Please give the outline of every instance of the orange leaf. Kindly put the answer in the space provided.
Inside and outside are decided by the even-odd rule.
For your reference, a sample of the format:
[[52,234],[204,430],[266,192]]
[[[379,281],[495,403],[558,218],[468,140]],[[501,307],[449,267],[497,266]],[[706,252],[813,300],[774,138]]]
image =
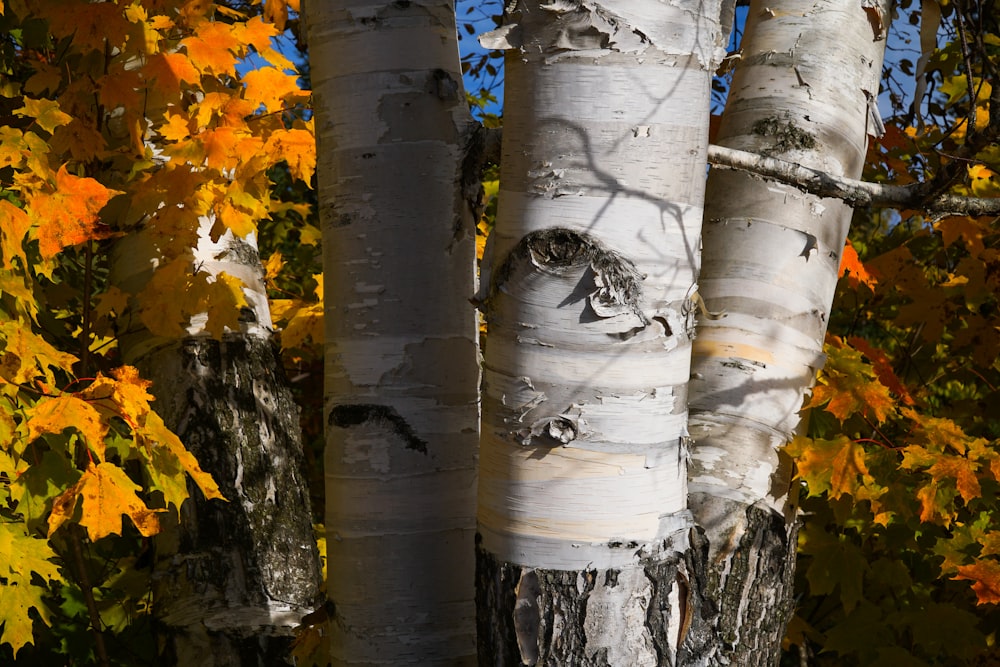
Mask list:
[[63,165],[56,174],[56,187],[53,193],[35,193],[29,198],[28,207],[29,213],[38,226],[37,233],[40,253],[44,259],[51,259],[65,247],[91,240],[97,240],[110,237],[110,230],[100,223],[98,213],[112,197],[121,192],[107,188],[94,179],[77,177],[70,174]]
[[311,181],[316,165],[316,142],[311,129],[300,129],[280,130],[273,133],[265,146],[265,150],[271,154],[276,162],[284,159],[288,164],[293,176],[307,184]]
[[217,75],[231,75],[235,73],[235,65],[237,60],[233,52],[240,46],[239,40],[234,36],[232,28],[229,24],[215,21],[204,21],[198,25],[196,34],[181,41],[181,46],[185,47],[191,64],[198,70]]
[[840,338],[830,336],[825,350],[828,356],[827,363],[818,376],[818,383],[809,402],[806,407],[812,408],[826,405],[824,409],[843,421],[858,413],[874,418],[881,424],[891,412],[895,412],[895,403],[886,386],[879,382],[870,364],[865,362],[858,351],[844,344]]
[[846,276],[849,283],[852,287],[856,288],[862,284],[866,285],[870,289],[874,290],[877,281],[875,277],[867,271],[860,259],[850,240],[847,240],[842,256],[839,274],[842,278]]
[[280,111],[284,106],[283,100],[287,97],[297,98],[308,95],[298,86],[296,74],[288,74],[275,67],[264,67],[246,73],[242,78],[247,87],[243,97],[256,107],[262,104],[267,112]]
[[977,604],[1000,604],[1000,563],[994,560],[978,559],[972,564],[958,567],[958,575],[951,578],[955,580],[968,580],[974,582],[972,587],[977,596]]
[[868,358],[880,382],[899,397],[905,405],[912,406],[915,402],[907,388],[903,384],[893,370],[892,365],[884,351],[874,348],[863,338],[856,336],[848,337],[848,343]]
[[184,53],[160,53],[150,57],[143,69],[145,76],[148,80],[155,80],[162,91],[170,96],[175,96],[179,94],[183,82],[194,84],[200,82],[201,76],[199,72],[192,64],[190,60]]
[[795,459],[798,478],[805,480],[809,486],[809,495],[817,495],[828,490],[831,497],[835,499],[847,494],[856,497],[864,484],[873,481],[866,466],[866,459],[864,447],[841,433],[832,440],[816,439],[798,435],[785,449]]

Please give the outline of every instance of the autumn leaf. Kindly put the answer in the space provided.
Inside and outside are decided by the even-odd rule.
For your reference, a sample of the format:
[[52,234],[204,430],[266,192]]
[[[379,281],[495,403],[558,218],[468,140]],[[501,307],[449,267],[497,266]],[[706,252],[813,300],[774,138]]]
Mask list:
[[856,288],[863,284],[873,291],[877,283],[877,279],[867,271],[860,259],[849,239],[847,241],[842,255],[839,276],[847,278],[848,282],[852,287]]
[[73,117],[60,110],[58,102],[52,100],[24,98],[24,106],[14,111],[15,115],[33,117],[40,127],[47,132],[52,133],[56,127],[72,122]]
[[246,73],[243,78],[245,86],[244,98],[256,107],[262,104],[266,112],[280,111],[284,106],[283,101],[287,98],[300,99],[307,95],[299,86],[297,80],[297,74],[288,74],[275,67],[263,67]]
[[829,337],[825,349],[828,361],[818,376],[818,383],[806,408],[822,407],[843,422],[856,413],[875,419],[879,423],[884,422],[888,415],[895,411],[895,403],[886,386],[879,381],[870,364],[865,362],[858,351],[845,344],[840,338]]
[[973,564],[959,566],[957,575],[951,578],[955,580],[966,580],[974,582],[972,587],[977,596],[977,604],[1000,604],[1000,563],[992,559],[977,559]]
[[829,492],[831,497],[835,499],[847,494],[856,497],[864,484],[873,481],[866,464],[866,455],[863,446],[840,433],[833,440],[817,439],[797,435],[786,447],[786,452],[795,460],[797,472],[796,477],[807,482],[810,496],[819,495],[824,492]]
[[42,259],[51,259],[64,248],[91,240],[99,240],[111,236],[110,230],[100,223],[99,212],[113,196],[122,192],[107,188],[94,179],[74,176],[62,165],[56,175],[55,188],[49,192],[38,192],[28,199],[28,212],[31,218],[38,226],[36,234]]
[[28,437],[31,441],[45,434],[59,434],[69,428],[75,429],[83,435],[89,448],[93,451],[99,460],[104,459],[104,438],[108,430],[108,426],[94,407],[86,401],[71,395],[54,397],[45,397],[27,412]]
[[299,129],[281,130],[272,134],[265,146],[265,150],[273,155],[276,161],[283,159],[287,162],[294,178],[309,184],[316,167],[315,138],[311,130],[311,123],[308,129]]
[[112,534],[122,534],[122,515],[127,515],[142,535],[148,537],[159,532],[159,521],[156,510],[150,510],[134,492],[142,488],[133,482],[122,469],[111,463],[102,462],[96,465],[91,464],[83,474],[79,481],[55,500],[49,522],[49,535],[53,533],[73,516],[78,499],[82,499],[82,510],[80,522],[87,530],[89,538],[94,541]]
[[52,626],[52,619],[44,598],[48,595],[47,589],[31,582],[33,573],[47,580],[60,580],[61,576],[54,562],[58,557],[46,540],[33,537],[26,532],[25,524],[5,520],[0,522],[0,552],[4,557],[0,561],[0,579],[7,580],[0,585],[0,619],[3,629],[0,641],[10,644],[15,654],[25,645],[33,642],[31,609],[35,610],[45,624]]
[[186,49],[188,58],[195,69],[215,75],[231,75],[235,73],[236,58],[233,52],[239,47],[240,43],[229,24],[216,21],[204,21],[199,24],[195,35],[181,40],[180,45]]
[[848,344],[858,350],[870,361],[880,383],[887,387],[892,393],[896,394],[905,405],[912,406],[915,402],[909,391],[899,379],[892,368],[892,364],[885,352],[875,348],[864,339],[857,336],[852,336],[847,339]]
[[202,470],[195,457],[183,445],[178,437],[166,427],[161,417],[156,412],[151,412],[147,418],[143,427],[136,432],[136,436],[144,445],[147,451],[151,451],[154,446],[164,447],[175,459],[182,470],[188,474],[197,485],[207,499],[216,499],[225,500],[218,486],[209,474]]
[[184,53],[161,53],[151,56],[142,70],[148,81],[155,81],[168,97],[176,97],[180,92],[183,83],[195,84],[201,81],[201,74]]
[[13,260],[16,258],[20,260],[22,270],[26,269],[29,265],[23,245],[23,241],[28,233],[31,226],[31,222],[26,213],[6,200],[0,200],[0,252],[2,256],[4,268],[10,269],[14,267]]

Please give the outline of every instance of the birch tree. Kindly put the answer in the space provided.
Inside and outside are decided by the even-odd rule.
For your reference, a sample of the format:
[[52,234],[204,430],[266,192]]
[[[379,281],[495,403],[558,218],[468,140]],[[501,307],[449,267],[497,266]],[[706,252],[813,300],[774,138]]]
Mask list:
[[[713,168],[708,179],[699,292],[704,304],[693,352],[689,423],[692,440],[688,503],[708,542],[707,597],[717,604],[708,643],[717,645],[710,654],[713,663],[764,664],[782,638],[790,607],[796,543],[795,497],[790,495],[791,460],[780,451],[799,429],[799,409],[823,362],[823,343],[839,273],[840,259],[853,211],[845,202],[810,194],[742,172]],[[874,102],[878,95],[885,39],[886,4],[833,0],[809,4],[751,2],[740,55],[716,142],[722,146],[783,159],[838,177],[859,178],[869,135],[880,135],[880,121]]]
[[329,597],[332,604],[332,658],[334,664],[443,665],[475,663],[473,561],[478,369],[475,313],[468,301],[474,291],[475,226],[480,189],[476,165],[485,138],[471,121],[461,81],[453,3],[342,1],[309,5],[307,19],[317,127],[320,213],[323,229],[326,318],[326,517]]
[[719,3],[629,2],[520,2],[509,5],[503,26],[482,40],[486,47],[506,49],[504,138],[497,223],[486,252],[480,299],[488,316],[489,336],[485,359],[479,500],[478,584],[480,664],[683,665],[699,587],[691,540],[693,525],[687,507],[687,394],[703,201],[711,74],[724,53]]

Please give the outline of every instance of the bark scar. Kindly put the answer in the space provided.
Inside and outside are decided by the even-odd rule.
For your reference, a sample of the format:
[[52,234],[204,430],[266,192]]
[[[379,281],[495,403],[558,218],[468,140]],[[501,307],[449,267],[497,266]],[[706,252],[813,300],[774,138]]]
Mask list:
[[427,455],[427,442],[418,437],[406,420],[393,407],[377,404],[349,404],[335,406],[330,412],[328,419],[329,425],[345,428],[356,426],[372,421],[381,426],[387,426],[404,441],[406,447]]

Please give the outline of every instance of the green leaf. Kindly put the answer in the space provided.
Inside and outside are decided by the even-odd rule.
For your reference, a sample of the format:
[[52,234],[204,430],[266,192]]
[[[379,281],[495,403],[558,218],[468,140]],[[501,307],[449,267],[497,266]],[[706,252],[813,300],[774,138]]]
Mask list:
[[32,642],[32,620],[28,610],[34,609],[46,624],[51,625],[50,613],[43,600],[48,590],[32,583],[32,573],[36,574],[45,579],[60,579],[60,574],[53,560],[57,557],[47,540],[35,538],[27,534],[23,523],[0,521],[0,563],[0,579],[7,580],[0,585],[0,621],[3,625],[3,631],[0,635],[0,643],[9,643],[16,654],[25,645]]

